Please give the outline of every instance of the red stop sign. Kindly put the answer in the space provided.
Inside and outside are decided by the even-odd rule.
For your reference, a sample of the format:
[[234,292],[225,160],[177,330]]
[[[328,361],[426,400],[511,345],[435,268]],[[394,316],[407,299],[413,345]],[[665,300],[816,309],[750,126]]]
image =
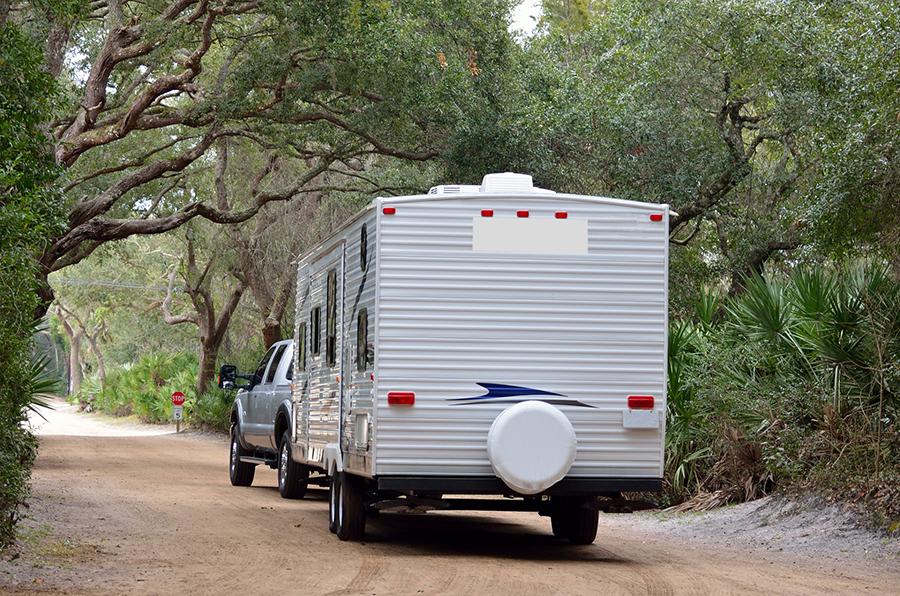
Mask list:
[[185,395],[181,392],[174,392],[171,397],[172,404],[176,406],[182,406],[185,400]]

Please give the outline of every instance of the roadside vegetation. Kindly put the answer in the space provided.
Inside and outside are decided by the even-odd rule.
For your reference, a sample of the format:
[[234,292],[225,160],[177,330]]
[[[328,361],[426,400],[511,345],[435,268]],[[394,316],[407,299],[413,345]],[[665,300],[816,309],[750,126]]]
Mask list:
[[790,276],[776,275],[748,279],[745,292],[731,299],[712,292],[702,294],[692,318],[671,325],[669,341],[669,400],[666,504],[679,504],[691,498],[697,508],[753,499],[782,486],[822,489],[839,498],[868,502],[884,523],[900,518],[897,489],[900,470],[900,285],[880,266],[858,265],[827,272],[821,270],[797,271]]
[[670,204],[675,212],[670,221],[669,445],[664,505],[702,506],[755,498],[777,488],[805,485],[869,503],[887,520],[896,515],[900,424],[897,284],[900,280],[900,97],[895,93],[900,52],[900,5],[878,0],[838,2],[546,0],[534,34],[517,38],[508,31],[510,4],[504,0],[286,3],[282,2],[85,0],[0,2],[0,448],[0,545],[11,539],[37,445],[22,421],[41,390],[42,365],[30,361],[33,334],[72,398],[93,408],[154,422],[170,420],[170,394],[185,392],[187,423],[224,430],[230,398],[213,387],[216,367],[225,361],[251,370],[267,347],[293,330],[294,259],[375,196],[416,193],[438,183],[478,184],[486,172],[532,173],[536,185],[554,190]]

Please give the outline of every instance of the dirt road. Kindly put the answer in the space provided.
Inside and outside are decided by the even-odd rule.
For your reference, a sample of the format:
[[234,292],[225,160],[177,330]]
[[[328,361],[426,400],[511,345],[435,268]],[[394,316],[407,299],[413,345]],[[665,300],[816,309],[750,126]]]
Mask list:
[[[314,489],[300,502],[280,499],[274,471],[260,467],[252,488],[231,487],[227,472],[228,447],[225,438],[169,433],[155,436],[137,428],[98,424],[93,417],[60,411],[42,430],[42,445],[33,480],[34,491],[18,559],[0,561],[0,594],[171,594],[208,595],[329,594],[590,595],[900,594],[900,547],[871,538],[847,538],[846,550],[835,539],[808,550],[777,535],[754,546],[712,518],[684,517],[662,523],[655,516],[602,516],[598,540],[591,546],[574,546],[551,535],[549,519],[523,513],[432,513],[417,516],[386,514],[368,523],[365,543],[342,543],[328,531],[326,491]],[[74,417],[83,433],[66,433],[66,419]]]

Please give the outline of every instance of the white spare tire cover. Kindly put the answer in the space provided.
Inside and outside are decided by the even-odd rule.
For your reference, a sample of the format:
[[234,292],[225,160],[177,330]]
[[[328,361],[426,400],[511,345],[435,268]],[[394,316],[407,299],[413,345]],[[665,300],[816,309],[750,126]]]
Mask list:
[[537,494],[552,486],[566,475],[576,456],[576,437],[574,429],[565,415],[552,405],[535,400],[522,402],[505,410],[494,420],[488,435],[488,458],[496,475],[515,491],[522,494]]

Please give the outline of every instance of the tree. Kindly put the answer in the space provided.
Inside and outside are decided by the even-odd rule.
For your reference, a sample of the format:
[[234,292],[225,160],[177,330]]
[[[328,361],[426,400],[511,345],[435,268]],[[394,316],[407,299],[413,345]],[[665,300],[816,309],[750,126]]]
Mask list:
[[[502,61],[511,41],[504,27],[508,6],[503,0],[473,4],[459,0],[436,5],[426,2],[363,4],[338,0],[315,3],[290,3],[262,0],[171,0],[153,3],[111,0],[94,4],[95,10],[77,27],[57,23],[53,34],[70,44],[47,44],[46,64],[56,71],[64,70],[62,56],[73,47],[82,57],[69,76],[72,100],[67,114],[53,123],[57,161],[67,169],[68,225],[41,253],[41,313],[53,298],[47,275],[83,260],[104,243],[136,235],[168,232],[197,217],[219,224],[236,224],[254,217],[267,203],[292,200],[325,171],[346,169],[349,161],[375,155],[422,162],[438,155],[459,107],[473,96],[472,52],[479,52],[478,73]],[[195,181],[205,175],[220,140],[239,138],[294,162],[293,177],[251,193],[246,202],[223,211]],[[453,68],[442,68],[439,53],[450,60]]]
[[[170,325],[189,323],[199,327],[199,371],[197,383],[197,392],[199,396],[207,391],[209,383],[215,378],[215,366],[218,355],[231,319],[237,309],[247,284],[238,278],[236,284],[222,289],[215,287],[216,265],[220,258],[213,249],[203,265],[198,264],[196,243],[189,232],[186,236],[186,257],[170,270],[166,297],[160,306],[165,322]],[[175,281],[179,274],[183,283],[183,293],[187,294],[190,304],[186,310],[178,314],[172,313],[172,306],[175,294]],[[224,294],[224,300],[217,300],[217,294]],[[234,279],[234,276],[223,276],[225,280]]]
[[36,258],[47,237],[57,232],[62,223],[56,195],[48,186],[57,174],[49,149],[49,142],[42,125],[51,118],[58,91],[52,79],[39,68],[41,58],[32,36],[39,23],[26,23],[11,15],[11,4],[3,0],[0,4],[0,550],[14,541],[19,509],[27,494],[31,467],[37,450],[37,441],[27,427],[27,410],[35,404],[42,368],[39,362],[32,360],[32,336],[36,330],[32,315],[36,306],[35,291]]
[[[823,120],[822,113],[841,113],[845,123],[853,117],[843,109],[839,87],[818,85],[813,78],[821,69],[821,53],[811,46],[830,44],[828,32],[841,24],[845,11],[803,9],[812,19],[801,28],[795,25],[802,3],[765,3],[752,0],[722,4],[704,0],[681,2],[624,2],[605,4],[586,27],[548,28],[528,43],[512,99],[486,113],[469,138],[469,151],[447,155],[464,179],[478,169],[531,171],[537,184],[554,189],[671,204],[675,213],[670,220],[673,270],[680,274],[699,267],[703,275],[684,279],[691,285],[728,278],[732,292],[740,292],[746,277],[777,261],[818,258],[810,243],[825,222],[821,211],[810,210],[810,204],[826,205],[821,193],[831,158],[821,139],[840,135],[841,126]],[[797,52],[797,29],[809,35]],[[864,28],[859,15],[851,30],[859,34]],[[862,52],[854,69],[866,71]],[[877,156],[879,150],[873,142],[869,158]],[[880,159],[890,163],[890,149]]]

